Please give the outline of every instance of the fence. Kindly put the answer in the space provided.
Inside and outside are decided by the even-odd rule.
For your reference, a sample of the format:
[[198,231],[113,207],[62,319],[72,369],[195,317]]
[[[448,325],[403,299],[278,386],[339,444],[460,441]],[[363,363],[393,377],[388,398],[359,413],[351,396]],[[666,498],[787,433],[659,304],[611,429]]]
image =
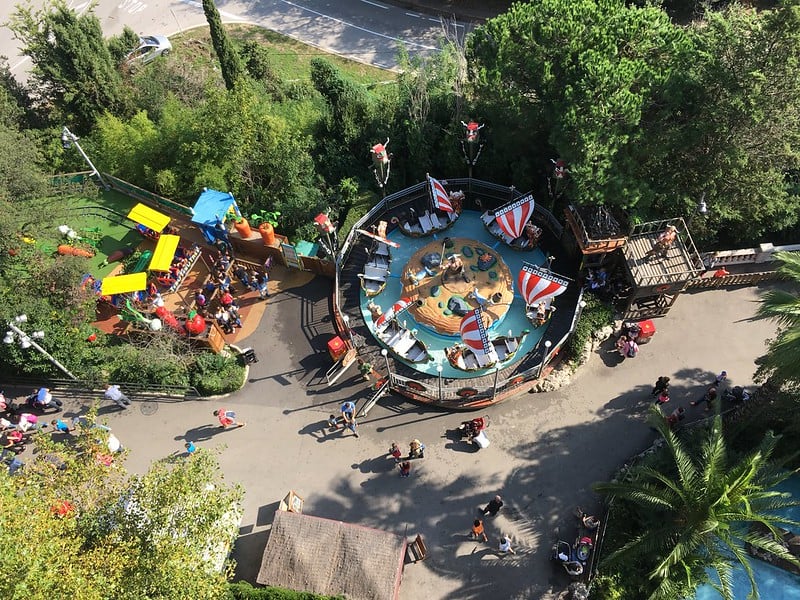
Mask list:
[[[497,402],[520,392],[529,383],[538,379],[546,366],[558,353],[574,330],[584,304],[581,290],[569,329],[555,345],[547,346],[540,342],[529,354],[530,359],[524,362],[534,362],[532,366],[515,372],[510,376],[503,376],[500,368],[482,379],[493,382],[489,387],[465,386],[461,380],[450,382],[441,377],[425,381],[389,371],[389,384],[391,389],[406,396],[450,408],[470,409]],[[428,198],[428,187],[425,181],[387,196],[359,220],[348,233],[338,252],[332,302],[334,323],[338,334],[352,346],[348,319],[343,318],[341,303],[340,270],[347,261],[358,236],[357,229],[364,229],[404,207]],[[483,209],[493,208],[522,196],[515,188],[468,178],[445,180],[449,189],[465,188],[470,194],[468,201]],[[537,204],[533,213],[555,239],[562,239],[563,227],[551,213]]]
[[120,179],[103,172],[103,176],[110,184],[112,189],[129,196],[147,203],[156,205],[186,216],[192,216],[193,212],[191,208],[153,193]]
[[721,276],[701,277],[690,280],[687,284],[687,289],[710,289],[724,287],[743,285],[754,285],[763,281],[773,281],[782,278],[777,271],[762,271],[762,272],[731,274]]
[[[66,379],[10,377],[3,377],[4,386],[19,388],[28,388],[32,390],[45,386],[56,392],[66,392],[76,396],[84,395],[93,396],[101,396],[105,389],[97,387],[97,382]],[[196,399],[203,398],[195,387],[152,384],[116,383],[123,392],[135,399],[159,400],[168,399],[177,400]]]

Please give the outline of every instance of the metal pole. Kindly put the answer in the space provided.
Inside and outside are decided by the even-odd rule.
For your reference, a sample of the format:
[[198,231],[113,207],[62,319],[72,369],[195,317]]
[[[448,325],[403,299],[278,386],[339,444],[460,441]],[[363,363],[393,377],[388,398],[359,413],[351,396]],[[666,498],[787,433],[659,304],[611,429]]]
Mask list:
[[545,342],[545,350],[540,367],[539,373],[537,378],[541,378],[544,369],[546,365],[546,363],[552,343],[548,339]]
[[497,388],[497,384],[500,368],[499,366],[495,368],[493,387],[492,400],[494,400],[496,395]]
[[388,357],[388,352],[385,348],[381,350],[381,355],[384,357],[386,365],[388,379],[391,381],[391,374],[390,365]]
[[98,179],[106,190],[110,189],[110,185],[105,181],[99,171],[86,154],[78,142],[78,137],[73,134],[65,125],[62,131],[62,143],[64,143],[66,149],[68,141],[74,144],[86,162],[92,168],[92,175],[96,175]]
[[443,401],[442,392],[442,374],[443,368],[441,364],[438,364],[436,368],[438,375],[438,401],[441,402]]
[[36,343],[30,336],[10,322],[7,324],[10,328],[21,340],[26,339],[30,344],[33,347],[48,359],[53,364],[73,380],[79,380],[71,372],[43,348]]

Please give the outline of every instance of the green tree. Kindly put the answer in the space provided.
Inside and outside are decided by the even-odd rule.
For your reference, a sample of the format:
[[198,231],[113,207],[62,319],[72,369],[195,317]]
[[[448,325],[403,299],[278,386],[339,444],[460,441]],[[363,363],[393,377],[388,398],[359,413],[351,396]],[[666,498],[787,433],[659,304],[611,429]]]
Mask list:
[[243,70],[240,58],[224,29],[219,12],[216,7],[214,0],[202,0],[203,7],[209,27],[213,45],[219,60],[223,79],[228,90],[233,90],[243,74]]
[[657,91],[671,76],[674,63],[671,57],[683,52],[689,42],[682,29],[671,23],[665,12],[654,6],[638,7],[628,6],[621,0],[543,0],[539,2],[514,4],[508,12],[489,21],[471,36],[467,50],[472,80],[480,98],[492,98],[511,114],[518,113],[536,121],[541,119],[548,143],[568,162],[577,197],[583,202],[602,204],[613,203],[631,208],[649,197],[647,180],[633,176],[628,161],[635,160],[630,151],[642,142],[641,119]]
[[79,15],[67,6],[63,0],[53,0],[39,9],[29,6],[18,5],[11,17],[10,27],[16,38],[22,42],[24,53],[31,58],[33,64],[31,90],[57,107],[62,112],[53,116],[74,123],[77,132],[86,133],[91,129],[99,116],[105,111],[120,114],[125,112],[127,106],[121,76],[105,42],[99,19],[90,11]]
[[800,194],[790,186],[789,176],[800,169],[800,79],[796,76],[800,63],[800,1],[791,0],[772,10],[756,11],[734,2],[723,10],[706,12],[703,19],[692,24],[688,29],[693,51],[684,55],[683,64],[665,88],[658,106],[653,106],[643,124],[644,142],[638,156],[640,160],[639,177],[652,179],[657,198],[653,210],[658,214],[690,214],[703,194],[714,216],[707,225],[712,235],[720,230],[726,243],[740,244],[744,240],[760,240],[764,234],[784,230],[797,224],[800,207]]
[[[795,292],[775,288],[768,291],[762,296],[760,305],[756,313],[758,318],[774,320],[781,327],[777,337],[771,341],[767,355],[760,359],[760,375],[775,382],[787,383],[796,385],[800,383],[800,296]],[[779,262],[778,273],[790,282],[794,286],[800,285],[800,254],[793,252],[776,252],[774,258]]]
[[[734,564],[742,567],[750,579],[752,596],[759,597],[745,543],[767,550],[799,566],[800,561],[774,540],[780,524],[798,525],[792,521],[774,515],[774,510],[800,505],[800,500],[772,489],[793,472],[779,469],[773,451],[779,439],[768,432],[756,449],[737,457],[727,446],[719,413],[704,432],[697,448],[671,430],[658,407],[651,407],[649,420],[663,439],[667,462],[662,468],[644,464],[633,466],[617,480],[596,485],[595,490],[613,501],[612,511],[623,511],[637,523],[637,530],[630,540],[611,552],[604,561],[608,565],[625,565],[625,570],[646,572],[650,581],[646,594],[650,599],[671,599],[684,597],[707,579],[704,571],[709,568],[716,572],[720,584],[712,583],[726,600],[732,600],[731,575]],[[761,533],[753,525],[771,533]]]
[[211,451],[201,449],[189,458],[175,457],[156,462],[144,476],[129,476],[123,467],[124,455],[115,455],[108,464],[108,432],[93,426],[96,417],[90,413],[85,424],[75,430],[69,443],[56,442],[43,432],[35,437],[37,453],[25,457],[25,467],[12,477],[5,468],[0,473],[0,526],[3,532],[0,543],[4,566],[0,578],[0,594],[7,599],[81,598],[94,599],[188,598],[226,599],[228,569],[223,566],[229,546],[238,530],[242,489],[223,483],[216,458]]
[[31,132],[19,130],[15,124],[7,124],[0,121],[0,199],[10,202],[18,201],[40,196],[47,191],[47,178],[44,171],[44,161],[37,142]]

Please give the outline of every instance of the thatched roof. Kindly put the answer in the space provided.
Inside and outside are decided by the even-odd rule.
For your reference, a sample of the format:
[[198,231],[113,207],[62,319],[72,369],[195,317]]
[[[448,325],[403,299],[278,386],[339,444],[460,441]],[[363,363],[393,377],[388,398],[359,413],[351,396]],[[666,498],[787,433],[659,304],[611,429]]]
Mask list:
[[291,512],[277,511],[263,557],[257,580],[259,584],[329,595],[341,594],[352,600],[397,600],[407,543],[404,537],[370,528]]

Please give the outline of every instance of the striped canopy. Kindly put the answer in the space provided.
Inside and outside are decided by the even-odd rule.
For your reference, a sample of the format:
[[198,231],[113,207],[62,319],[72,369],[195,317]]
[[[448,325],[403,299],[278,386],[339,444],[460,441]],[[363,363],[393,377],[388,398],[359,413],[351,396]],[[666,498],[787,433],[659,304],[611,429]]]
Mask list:
[[464,316],[460,324],[460,332],[462,341],[471,349],[477,353],[488,354],[493,349],[490,343],[485,325],[483,321],[483,314],[480,305]]
[[433,208],[452,213],[454,210],[449,199],[449,196],[441,182],[431,177],[428,177],[431,189],[431,195],[433,203]]
[[510,237],[514,239],[521,237],[523,231],[525,226],[533,214],[534,210],[535,202],[532,194],[529,194],[507,204],[495,211],[495,219],[500,228]]
[[386,312],[379,316],[375,323],[376,328],[380,328],[389,323],[392,319],[397,318],[398,315],[412,305],[412,300],[408,298],[404,297],[392,305]]
[[519,289],[527,305],[531,306],[540,302],[545,301],[561,294],[568,288],[569,280],[553,273],[548,270],[529,263],[524,263],[518,277],[518,283]]

